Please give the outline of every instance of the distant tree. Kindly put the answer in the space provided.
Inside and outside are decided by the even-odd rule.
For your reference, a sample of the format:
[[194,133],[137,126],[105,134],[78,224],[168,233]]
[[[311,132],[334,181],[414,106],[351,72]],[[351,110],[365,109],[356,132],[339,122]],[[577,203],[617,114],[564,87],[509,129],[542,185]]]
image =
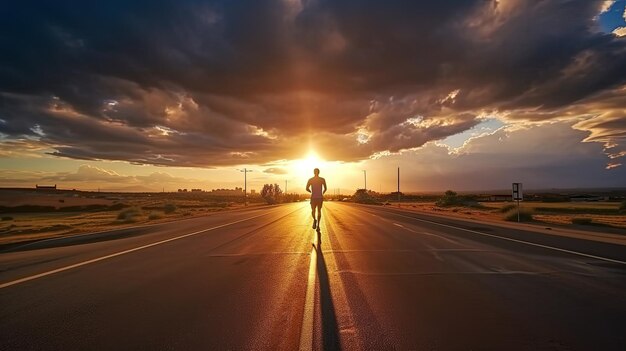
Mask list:
[[457,197],[457,193],[451,190],[447,190],[444,194],[444,196],[437,200],[436,205],[441,207],[452,206],[459,204],[460,200],[458,196]]
[[283,198],[283,192],[278,184],[265,184],[261,192],[261,197],[269,204],[274,204],[282,202]]
[[456,191],[449,190],[444,193],[444,195],[436,201],[436,205],[440,207],[448,207],[457,206],[477,208],[485,208],[477,200],[477,195],[458,195]]
[[444,195],[448,197],[456,197],[457,195],[457,193],[451,190],[447,190]]
[[380,200],[374,195],[378,195],[375,192],[369,191],[365,189],[357,189],[353,196],[353,201],[358,203],[371,204],[381,204]]

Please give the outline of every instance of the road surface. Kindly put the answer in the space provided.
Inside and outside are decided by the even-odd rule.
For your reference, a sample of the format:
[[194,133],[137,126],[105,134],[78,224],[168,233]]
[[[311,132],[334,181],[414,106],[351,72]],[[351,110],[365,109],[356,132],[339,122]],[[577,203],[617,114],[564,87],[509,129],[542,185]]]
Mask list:
[[124,230],[108,236],[85,236],[68,241],[50,241],[0,255],[0,350],[331,350],[485,350],[626,350],[626,247],[426,216],[388,208],[330,202],[326,202],[319,235],[311,227],[309,204],[303,202],[267,208],[228,212],[154,226]]

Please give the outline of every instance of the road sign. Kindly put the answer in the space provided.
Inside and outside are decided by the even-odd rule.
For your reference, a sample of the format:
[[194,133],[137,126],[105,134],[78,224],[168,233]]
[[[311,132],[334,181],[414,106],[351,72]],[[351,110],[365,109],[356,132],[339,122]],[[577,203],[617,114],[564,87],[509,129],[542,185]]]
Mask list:
[[522,183],[512,183],[512,197],[514,201],[522,201],[523,199]]

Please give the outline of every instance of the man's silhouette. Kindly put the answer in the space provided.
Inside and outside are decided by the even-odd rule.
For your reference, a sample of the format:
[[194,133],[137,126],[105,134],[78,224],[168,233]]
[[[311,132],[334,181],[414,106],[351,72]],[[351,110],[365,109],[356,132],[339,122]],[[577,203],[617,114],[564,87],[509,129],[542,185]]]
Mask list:
[[[327,187],[325,179],[318,176],[320,172],[318,168],[314,168],[314,177],[310,178],[307,183],[306,187],[306,191],[311,193],[311,199],[310,201],[312,212],[311,212],[313,220],[313,229],[319,229],[319,223],[321,219],[321,211],[323,203],[323,194],[327,191]],[[317,219],[315,216],[315,211],[317,207]]]

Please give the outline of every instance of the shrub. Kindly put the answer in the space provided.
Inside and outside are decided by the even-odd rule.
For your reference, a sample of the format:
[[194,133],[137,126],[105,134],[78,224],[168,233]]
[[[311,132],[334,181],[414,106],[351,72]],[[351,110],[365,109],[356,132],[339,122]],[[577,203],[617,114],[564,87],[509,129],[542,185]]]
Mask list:
[[[520,209],[519,217],[519,221],[522,222],[528,222],[533,220],[532,212],[526,209]],[[504,219],[507,221],[517,222],[518,220],[518,214],[517,209],[513,209],[508,212],[504,215]]]
[[162,218],[162,215],[159,213],[155,212],[151,212],[148,217],[149,220],[154,220]]
[[278,184],[265,184],[261,192],[261,197],[269,204],[274,204],[282,202],[283,198],[283,192]]
[[368,191],[364,189],[357,189],[357,190],[353,196],[353,198],[354,202],[358,203],[367,204],[382,205],[382,202],[373,196],[371,191]]
[[164,208],[164,212],[167,214],[172,213],[176,211],[177,207],[176,205],[172,203],[167,203],[169,204],[165,204]]
[[572,218],[571,220],[572,224],[585,225],[589,225],[593,224],[593,220],[592,218],[578,217],[576,218]]
[[131,207],[123,210],[118,213],[117,218],[117,219],[122,221],[125,222],[133,222],[135,221],[137,216],[141,215],[141,210],[135,207]]
[[517,205],[513,204],[507,204],[499,209],[499,212],[504,213],[506,213],[517,208]]
[[99,211],[108,209],[107,205],[96,204],[92,204],[90,205],[86,205],[70,206],[62,207],[57,211],[64,212],[73,212],[94,211]]
[[9,221],[14,219],[13,217],[9,216],[3,216],[2,219],[2,221]]
[[459,206],[476,208],[480,209],[487,208],[476,201],[475,197],[471,196],[460,196],[455,192],[451,190],[447,190],[443,196],[436,201],[436,205],[440,207],[444,207]]

